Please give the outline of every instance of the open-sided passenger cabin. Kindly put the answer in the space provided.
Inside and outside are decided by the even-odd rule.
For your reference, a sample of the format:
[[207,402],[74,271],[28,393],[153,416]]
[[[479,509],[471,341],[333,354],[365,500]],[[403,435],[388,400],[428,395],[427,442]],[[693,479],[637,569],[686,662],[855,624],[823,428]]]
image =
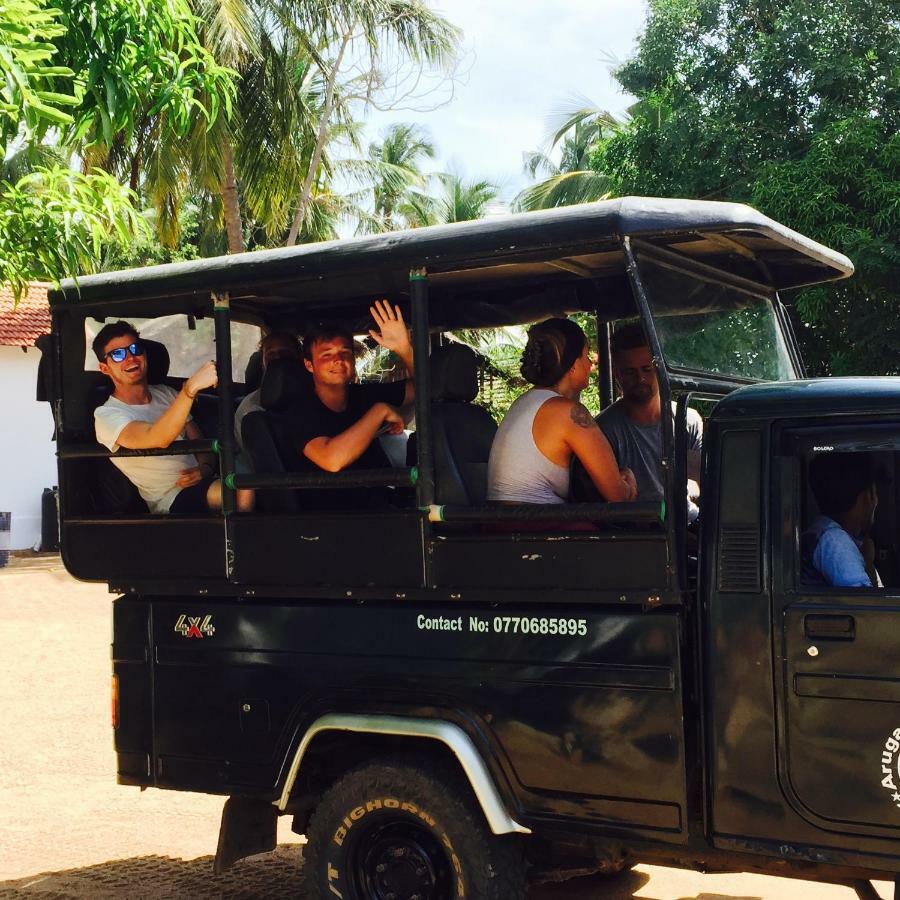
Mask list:
[[[629,198],[552,211],[86,277],[50,293],[55,333],[44,341],[43,388],[57,413],[62,548],[68,570],[85,579],[107,580],[115,590],[227,595],[411,599],[541,595],[609,601],[673,602],[689,584],[686,518],[684,418],[689,399],[714,400],[748,381],[793,379],[801,374],[795,340],[777,291],[849,275],[850,262],[746,207],[723,203]],[[607,341],[616,321],[640,318],[659,366],[662,400],[676,402],[675,422],[662,418],[667,503],[570,504],[563,508],[489,506],[483,498],[493,422],[476,404],[476,355],[464,352],[450,333],[521,325],[575,312],[596,316],[600,347],[599,394],[604,406],[614,399]],[[239,397],[254,387],[251,354],[261,330],[287,329],[300,333],[315,320],[340,321],[361,335],[371,326],[367,307],[379,297],[398,303],[411,327],[416,358],[415,432],[407,465],[369,472],[305,475],[274,463],[268,471],[234,470],[233,414]],[[92,360],[89,341],[104,321],[133,321],[147,338],[162,337],[149,351],[150,380],[177,386],[208,353],[218,360],[219,389],[199,397],[193,413],[208,440],[143,454],[215,449],[226,484],[224,513],[190,518],[151,515],[94,438],[93,411],[110,392]],[[378,508],[313,509],[303,499],[322,489],[389,488],[393,500]],[[243,487],[257,490],[258,510],[244,514],[233,512],[233,490]],[[566,524],[594,522],[591,531]],[[552,532],[534,526],[553,519]]]

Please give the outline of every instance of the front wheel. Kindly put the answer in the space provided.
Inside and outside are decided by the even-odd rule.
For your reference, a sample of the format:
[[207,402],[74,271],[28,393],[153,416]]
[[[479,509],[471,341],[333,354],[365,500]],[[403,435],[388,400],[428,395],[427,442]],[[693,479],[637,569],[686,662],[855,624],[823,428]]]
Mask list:
[[311,897],[326,900],[339,896],[345,900],[461,900],[468,897],[489,900],[520,900],[525,897],[524,862],[520,842],[513,835],[497,836],[490,831],[480,810],[473,804],[468,786],[450,773],[439,773],[417,766],[373,763],[349,773],[325,793],[309,824],[305,854],[305,873]]

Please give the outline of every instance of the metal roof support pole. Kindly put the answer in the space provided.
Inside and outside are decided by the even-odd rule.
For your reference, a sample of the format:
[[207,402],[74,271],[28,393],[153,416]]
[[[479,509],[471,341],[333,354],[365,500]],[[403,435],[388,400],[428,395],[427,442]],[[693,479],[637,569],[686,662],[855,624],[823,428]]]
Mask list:
[[612,328],[609,322],[601,321],[598,313],[597,320],[598,366],[599,374],[599,394],[601,405],[601,409],[605,409],[614,402],[614,384],[612,367],[611,346]]
[[234,455],[232,379],[230,319],[230,298],[228,292],[214,293],[210,294],[213,300],[218,383],[217,387],[219,412],[218,445],[225,539],[226,577],[230,580],[232,576],[234,559],[233,537],[230,518],[235,508],[235,492],[232,481],[234,470]]
[[686,493],[686,483],[677,484],[675,466],[674,417],[671,413],[673,395],[659,338],[655,328],[647,294],[639,272],[630,239],[627,235],[623,239],[623,248],[628,276],[658,373],[661,408],[662,463],[667,506],[666,527],[669,550],[670,589],[677,589],[677,579],[681,576],[677,569],[678,551],[678,536],[675,511],[679,508],[677,503],[672,502],[679,493]]
[[[415,413],[417,461],[417,503],[420,510],[429,511],[435,501],[433,444],[431,431],[430,339],[427,272],[425,268],[411,269],[409,274],[411,305],[412,342],[414,355]],[[427,519],[424,523],[426,543],[423,547],[424,555],[424,578],[426,586],[432,585],[430,558],[426,542],[430,528]]]
[[417,486],[419,507],[427,509],[434,503],[434,468],[430,410],[430,398],[431,394],[429,357],[430,345],[427,272],[423,267],[409,272],[412,313],[412,339],[415,367],[415,414],[418,458],[417,463],[418,473]]

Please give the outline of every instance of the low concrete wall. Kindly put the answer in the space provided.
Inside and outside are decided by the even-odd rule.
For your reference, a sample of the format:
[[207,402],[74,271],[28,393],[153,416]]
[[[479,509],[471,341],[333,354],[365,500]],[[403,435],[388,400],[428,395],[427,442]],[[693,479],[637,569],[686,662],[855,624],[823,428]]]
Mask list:
[[18,347],[0,346],[0,460],[0,511],[12,511],[10,549],[16,550],[32,548],[39,544],[41,535],[41,490],[57,483],[55,444],[52,440],[53,426],[50,405],[35,401],[36,383],[40,352],[32,347],[26,351]]

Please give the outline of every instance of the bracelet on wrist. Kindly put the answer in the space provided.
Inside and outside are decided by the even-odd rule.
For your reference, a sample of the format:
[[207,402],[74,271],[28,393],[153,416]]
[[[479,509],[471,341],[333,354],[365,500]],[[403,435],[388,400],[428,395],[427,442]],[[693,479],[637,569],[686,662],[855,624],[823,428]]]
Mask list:
[[193,402],[196,398],[196,393],[192,394],[188,391],[186,384],[182,388],[183,393],[189,398],[189,400]]

